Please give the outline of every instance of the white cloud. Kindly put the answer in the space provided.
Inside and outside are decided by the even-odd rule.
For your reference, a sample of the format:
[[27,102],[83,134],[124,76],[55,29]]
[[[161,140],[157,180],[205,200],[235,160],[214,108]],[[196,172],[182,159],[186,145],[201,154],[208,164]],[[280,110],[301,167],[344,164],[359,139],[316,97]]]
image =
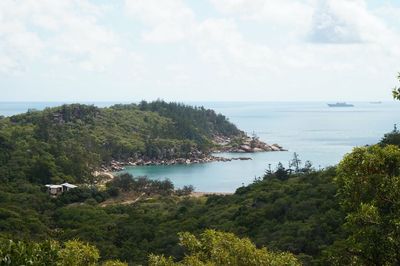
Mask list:
[[325,42],[332,43],[339,42],[346,43],[359,42],[381,43],[393,38],[395,35],[380,18],[374,15],[374,13],[369,10],[364,0],[323,0],[315,11],[313,23],[313,30],[312,34],[315,34],[316,42]]
[[[92,0],[0,0],[0,73],[22,73],[21,77],[34,76],[43,69],[49,77],[56,75],[74,83],[67,83],[66,87],[83,86],[101,87],[111,86],[131,95],[162,97],[170,95],[177,99],[183,95],[188,98],[216,95],[221,99],[228,95],[235,99],[247,99],[248,95],[281,96],[302,97],[299,87],[306,87],[304,97],[317,95],[321,98],[327,96],[323,91],[341,88],[379,85],[378,81],[391,76],[400,66],[400,24],[391,23],[397,19],[400,9],[387,5],[372,9],[362,0],[208,0],[211,5],[181,0],[125,0],[104,6]],[[125,95],[113,91],[111,97]],[[53,82],[58,86],[56,77]],[[105,88],[103,94],[108,95]],[[191,89],[189,94],[184,92]]]
[[400,13],[400,7],[396,7],[388,4],[386,4],[374,10],[373,11],[374,14],[387,23],[390,28],[395,31],[398,32],[400,31],[400,19],[399,21]]
[[259,45],[246,41],[242,34],[239,31],[235,22],[231,19],[208,19],[198,25],[196,37],[193,42],[198,49],[200,56],[212,64],[219,64],[226,72],[228,68],[245,68],[254,70],[256,68],[264,68],[267,70],[273,70],[273,57],[271,49],[264,45]]
[[151,42],[173,42],[182,40],[189,34],[194,21],[194,14],[191,9],[186,6],[182,0],[165,0],[161,1],[155,0],[125,0],[125,3],[128,14],[134,18],[140,20],[145,25],[151,29],[143,33],[143,40]]
[[236,15],[242,19],[268,22],[270,27],[277,27],[281,28],[284,27],[286,31],[285,34],[288,34],[287,30],[295,30],[301,32],[308,28],[309,24],[310,24],[314,8],[312,4],[314,1],[272,0],[209,0],[217,10],[226,15]]
[[117,37],[109,30],[99,24],[98,19],[102,14],[104,7],[92,4],[87,0],[59,0],[55,1],[47,0],[1,0],[0,5],[0,51],[3,64],[0,68],[2,72],[14,71],[18,69],[23,69],[34,60],[49,61],[48,58],[57,58],[57,60],[77,65],[88,70],[102,70],[113,61],[118,54],[119,50]]
[[321,1],[318,7],[314,12],[312,28],[310,36],[310,40],[317,43],[354,43],[361,42],[361,37],[356,23],[347,17],[347,13],[354,13],[354,8],[358,8],[352,3],[343,3],[346,5],[350,5],[344,7],[333,3],[333,7],[328,1]]
[[[201,21],[195,20],[194,12],[180,0],[159,1],[125,0],[130,14],[142,21],[149,29],[143,33],[143,40],[161,42],[174,42],[179,41],[183,44],[195,47],[198,55],[204,63],[214,69],[223,77],[251,80],[264,79],[259,74],[272,76],[300,69],[332,71],[339,72],[354,70],[365,67],[365,56],[369,55],[373,64],[367,67],[376,72],[376,66],[388,61],[379,58],[388,57],[387,53],[396,56],[398,48],[393,46],[387,52],[388,42],[396,40],[398,36],[391,32],[381,20],[369,11],[363,0],[329,0],[325,1],[261,0],[210,0],[214,7],[225,17],[219,18],[206,18]],[[248,39],[242,32],[243,28],[238,27],[243,20],[250,20],[269,28],[274,27],[281,29],[275,35],[267,36],[267,42],[258,43]],[[293,36],[280,42],[275,41],[283,34]],[[314,44],[307,43],[307,35],[311,37]],[[346,44],[355,44],[344,47],[337,44]],[[267,31],[259,34],[272,34]],[[333,45],[320,45],[320,43],[325,43]],[[352,61],[347,60],[352,57]],[[261,25],[258,30],[262,29]]]

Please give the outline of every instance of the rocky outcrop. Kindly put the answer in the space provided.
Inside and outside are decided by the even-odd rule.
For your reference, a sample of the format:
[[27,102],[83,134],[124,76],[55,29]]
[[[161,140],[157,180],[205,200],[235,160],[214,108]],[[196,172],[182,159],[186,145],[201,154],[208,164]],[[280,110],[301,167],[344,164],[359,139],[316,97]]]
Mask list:
[[214,141],[219,148],[216,152],[221,152],[244,153],[264,152],[281,151],[287,151],[279,145],[275,144],[270,145],[266,143],[261,141],[256,137],[241,136],[233,139],[228,138],[219,136],[214,138]]
[[166,160],[158,159],[138,159],[136,160],[131,158],[125,161],[112,160],[109,165],[105,164],[101,165],[101,171],[109,171],[116,172],[124,170],[126,166],[140,166],[163,165],[172,165],[193,164],[215,162],[228,162],[236,160],[252,160],[248,157],[241,157],[231,158],[221,157],[210,155],[202,158],[188,158],[164,159]]

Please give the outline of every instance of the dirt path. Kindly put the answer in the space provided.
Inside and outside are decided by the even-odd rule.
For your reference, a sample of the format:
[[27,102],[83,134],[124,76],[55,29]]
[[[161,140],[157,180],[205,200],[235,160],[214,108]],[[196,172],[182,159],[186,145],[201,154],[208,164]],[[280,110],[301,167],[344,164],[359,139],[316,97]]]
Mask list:
[[145,194],[146,193],[143,193],[136,198],[137,199],[132,200],[128,200],[118,203],[124,205],[128,205],[133,204],[139,201]]
[[130,194],[126,194],[119,197],[120,198],[106,200],[106,201],[100,204],[101,207],[107,207],[107,206],[120,204],[121,205],[128,205],[133,204],[137,202],[141,199],[143,198],[143,197],[146,193],[143,192],[138,196]]

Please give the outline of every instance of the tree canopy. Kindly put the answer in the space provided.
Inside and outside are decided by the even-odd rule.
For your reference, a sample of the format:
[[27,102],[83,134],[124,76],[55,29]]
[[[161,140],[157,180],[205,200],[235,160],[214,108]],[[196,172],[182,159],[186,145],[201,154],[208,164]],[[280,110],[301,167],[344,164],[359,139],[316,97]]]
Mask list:
[[171,257],[166,258],[164,256],[150,255],[149,266],[199,266],[203,265],[212,266],[224,265],[241,266],[283,266],[288,265],[292,266],[301,265],[298,261],[292,254],[283,252],[278,253],[269,251],[265,248],[258,249],[248,238],[241,239],[230,233],[219,232],[214,230],[205,230],[198,238],[190,233],[180,233],[180,245],[184,247],[186,251],[184,258],[179,262],[174,262]]
[[93,171],[103,163],[107,163],[114,159],[123,160],[130,158],[168,159],[177,158],[189,158],[194,152],[208,153],[213,145],[212,139],[214,135],[231,136],[242,134],[239,130],[223,116],[205,108],[192,107],[180,104],[157,101],[151,103],[143,102],[139,104],[117,105],[107,108],[99,108],[91,105],[73,104],[50,108],[40,111],[32,111],[0,120],[0,180],[27,179],[32,182],[44,184],[62,182],[89,182]]
[[338,193],[341,205],[347,214],[344,225],[344,229],[348,236],[341,244],[342,248],[336,251],[338,259],[343,263],[356,263],[366,265],[398,265],[400,261],[400,231],[399,227],[400,211],[400,147],[390,145],[383,147],[375,146],[355,148],[352,153],[346,155],[339,165],[336,180],[338,187]]

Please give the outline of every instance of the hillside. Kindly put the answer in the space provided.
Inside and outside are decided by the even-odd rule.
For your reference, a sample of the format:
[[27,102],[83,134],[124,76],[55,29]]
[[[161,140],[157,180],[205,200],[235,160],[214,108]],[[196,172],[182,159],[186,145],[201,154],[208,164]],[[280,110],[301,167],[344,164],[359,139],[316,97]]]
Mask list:
[[[122,105],[105,108],[81,105],[68,105],[1,119],[0,126],[0,255],[16,245],[24,249],[24,245],[37,247],[48,246],[44,240],[52,239],[63,243],[58,249],[65,250],[72,239],[76,239],[97,246],[96,261],[119,259],[133,265],[151,265],[171,256],[163,265],[175,265],[168,262],[187,259],[187,250],[180,245],[180,232],[190,232],[190,239],[197,243],[207,232],[223,243],[231,243],[227,239],[241,243],[234,235],[215,233],[206,229],[233,233],[237,236],[249,238],[256,246],[245,240],[242,247],[265,255],[272,254],[275,259],[286,259],[308,265],[399,265],[400,231],[398,225],[400,214],[400,162],[399,133],[396,129],[386,135],[378,145],[356,148],[344,157],[338,166],[316,171],[308,161],[303,165],[296,154],[290,164],[297,167],[288,170],[281,164],[274,170],[269,170],[250,185],[239,187],[233,195],[211,195],[197,198],[188,196],[194,188],[175,189],[169,180],[150,180],[143,177],[132,178],[129,174],[119,175],[102,187],[93,185],[91,172],[104,161],[131,156],[152,156],[146,148],[154,142],[157,156],[166,156],[161,151],[166,151],[160,143],[174,144],[174,153],[168,156],[185,155],[184,144],[190,143],[190,150],[205,153],[212,149],[214,135],[232,137],[243,134],[225,119],[218,122],[215,113],[200,109],[160,102],[152,104]],[[62,180],[90,183],[64,193],[56,198],[50,197],[42,184]],[[183,114],[174,117],[180,108],[188,115],[193,111],[193,123],[186,122]],[[24,244],[12,244],[9,239],[29,241]],[[229,257],[236,258],[230,246],[223,246],[231,252]],[[201,122],[205,127],[196,128]],[[205,240],[204,249],[210,243]],[[204,256],[206,261],[214,257]],[[131,148],[122,150],[123,145]],[[124,201],[126,195],[131,201]]]
[[[344,217],[335,198],[337,187],[332,181],[336,174],[334,168],[323,171],[310,171],[290,175],[283,179],[277,174],[267,175],[248,186],[239,188],[234,195],[219,196],[213,195],[201,198],[181,196],[173,192],[173,184],[167,181],[161,182],[142,179],[133,179],[128,175],[119,177],[110,182],[104,191],[80,188],[64,194],[56,199],[50,199],[39,186],[27,183],[12,183],[0,186],[0,197],[4,200],[0,203],[1,229],[0,238],[42,240],[50,237],[60,241],[78,239],[95,245],[99,248],[102,259],[119,259],[135,264],[146,264],[149,254],[165,254],[181,260],[184,251],[178,244],[177,233],[185,231],[197,234],[208,228],[234,233],[241,237],[248,237],[259,247],[265,246],[274,251],[288,251],[296,255],[306,264],[316,264],[321,258],[323,250],[339,238]],[[132,194],[141,199],[129,205],[115,204],[102,206],[106,199],[116,199],[122,193]]]
[[[286,251],[293,254],[305,265],[378,265],[383,261],[387,265],[398,265],[396,256],[399,244],[398,230],[400,180],[398,176],[400,165],[400,149],[392,145],[375,146],[356,148],[344,158],[338,167],[317,171],[308,163],[292,171],[280,165],[275,171],[267,171],[263,177],[254,180],[253,184],[238,188],[233,195],[220,196],[214,195],[199,198],[186,196],[185,191],[176,190],[170,181],[149,180],[144,178],[133,178],[127,174],[116,177],[102,191],[95,187],[81,187],[65,193],[57,198],[50,198],[41,185],[32,183],[22,179],[4,180],[0,186],[0,239],[40,241],[50,238],[61,242],[76,239],[95,245],[100,251],[101,260],[118,259],[128,262],[132,265],[147,265],[150,254],[164,254],[178,260],[184,259],[185,251],[179,244],[178,232],[190,232],[197,235],[208,229],[231,232],[240,237],[248,237],[259,247],[265,247],[274,252]],[[118,204],[118,195],[128,193],[138,199],[128,204]]]
[[102,164],[107,164],[112,160],[126,160],[130,158],[159,159],[186,158],[192,156],[205,156],[215,145],[212,139],[216,136],[228,138],[244,134],[231,123],[222,114],[216,114],[213,110],[160,101],[148,103],[143,101],[139,104],[117,105],[106,108],[100,108],[93,106],[78,104],[65,105],[40,111],[32,111],[0,120],[0,179],[24,178],[34,182],[44,183],[57,182],[64,180],[75,182],[84,182],[91,177],[91,173]]

